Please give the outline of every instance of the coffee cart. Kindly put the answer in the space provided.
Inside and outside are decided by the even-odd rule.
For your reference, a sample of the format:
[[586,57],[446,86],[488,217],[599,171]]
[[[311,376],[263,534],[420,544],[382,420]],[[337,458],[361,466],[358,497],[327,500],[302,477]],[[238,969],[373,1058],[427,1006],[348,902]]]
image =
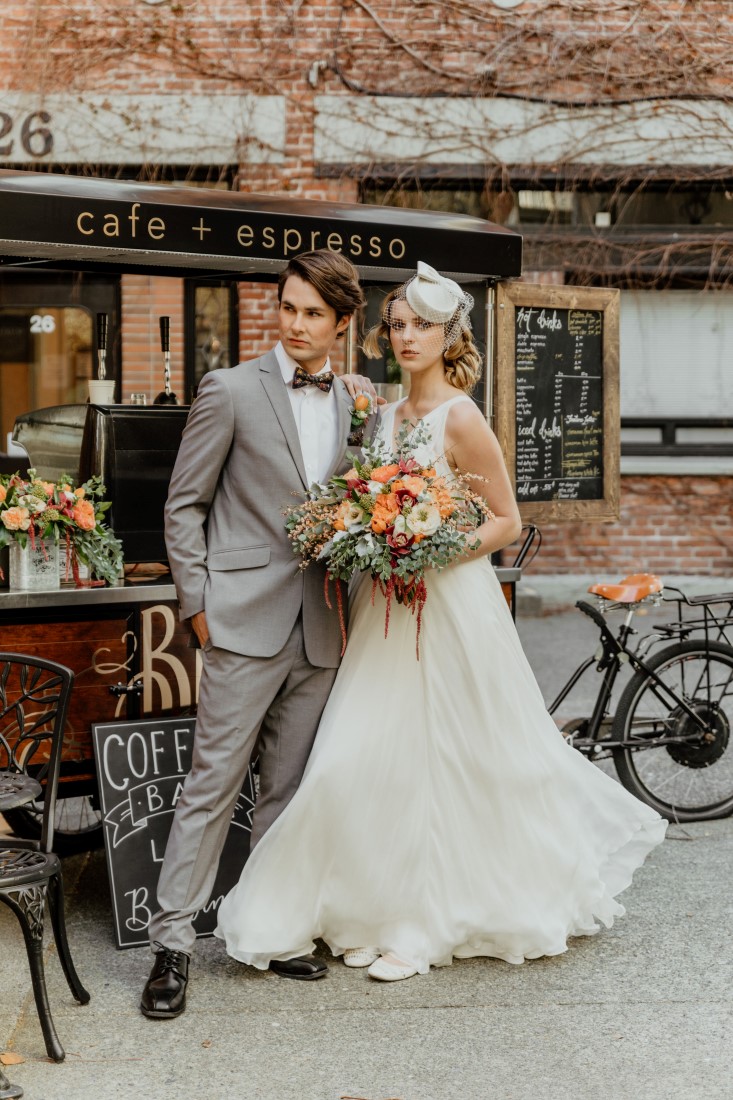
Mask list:
[[[289,258],[301,251],[323,247],[345,254],[356,266],[375,303],[385,290],[413,274],[420,259],[469,286],[477,302],[473,326],[487,353],[486,383],[477,398],[488,417],[492,413],[494,287],[521,272],[521,237],[510,230],[470,217],[391,208],[0,170],[0,271],[65,271],[150,274],[232,280],[273,281]],[[176,594],[167,567],[162,528],[162,505],[187,407],[71,406],[31,411],[17,420],[15,434],[40,474],[77,473],[82,462],[111,482],[111,523],[122,540],[129,569],[116,586],[45,591],[0,590],[0,618],[4,648],[49,657],[72,667],[76,678],[59,791],[57,844],[68,849],[101,837],[91,733],[91,724],[142,717],[174,716],[195,713],[200,666],[197,651],[189,647],[189,629],[178,621]],[[37,829],[37,811],[32,807],[14,811],[12,827],[29,836]],[[519,568],[496,568],[511,605]],[[356,333],[347,338],[346,370],[358,369]],[[132,507],[128,493],[139,492],[139,505]]]

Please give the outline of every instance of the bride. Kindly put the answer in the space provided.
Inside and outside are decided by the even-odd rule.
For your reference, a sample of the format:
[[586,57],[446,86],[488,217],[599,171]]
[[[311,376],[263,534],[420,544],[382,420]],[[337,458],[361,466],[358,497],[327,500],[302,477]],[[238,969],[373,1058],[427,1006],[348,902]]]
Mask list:
[[480,357],[469,330],[470,298],[458,285],[421,263],[415,276],[385,299],[381,325],[367,337],[367,352],[376,353],[380,339],[388,339],[398,363],[411,379],[408,398],[384,410],[380,430],[387,450],[401,426],[421,423],[430,431],[432,459],[441,475],[470,470],[495,516],[477,530],[480,545],[444,571],[429,573],[418,660],[415,655],[415,620],[407,607],[393,604],[388,637],[384,638],[384,607],[371,602],[371,583],[358,586],[352,602],[347,648],[299,791],[251,854],[239,882],[220,905],[217,933],[234,959],[261,968],[311,952],[319,938],[349,966],[368,966],[371,978],[396,981],[461,958],[486,955],[513,963],[566,951],[568,937],[593,934],[625,912],[615,898],[666,831],[665,821],[568,745],[547,712],[487,555],[515,541],[521,529],[519,514],[497,440],[469,394],[479,375]]

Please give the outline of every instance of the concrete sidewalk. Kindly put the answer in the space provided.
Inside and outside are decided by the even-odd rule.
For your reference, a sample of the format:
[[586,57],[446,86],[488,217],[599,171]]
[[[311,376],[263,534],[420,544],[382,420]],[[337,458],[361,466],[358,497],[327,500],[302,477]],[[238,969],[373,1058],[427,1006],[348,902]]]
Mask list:
[[146,949],[117,952],[113,945],[103,853],[75,857],[66,862],[70,934],[78,969],[93,998],[88,1007],[76,1006],[65,985],[53,947],[46,950],[50,998],[67,1061],[59,1065],[47,1062],[32,998],[21,937],[9,910],[0,912],[3,993],[0,1020],[1,1044],[24,1055],[25,1064],[9,1067],[9,1078],[25,1088],[27,1100],[125,1100],[142,1097],[205,1097],[216,1100],[338,1100],[344,1096],[376,1100],[560,1100],[729,1100],[733,1092],[730,1078],[732,1027],[730,867],[733,860],[733,820],[680,827],[650,858],[624,897],[628,916],[594,938],[575,940],[565,955],[515,967],[493,960],[469,960],[396,985],[379,984],[334,962],[326,980],[300,984],[246,969],[228,960],[219,941],[202,941],[193,966],[188,1011],[176,1022],[147,1022],[138,1012],[139,995],[150,965]]
[[[26,1100],[125,1100],[143,1097],[224,1100],[614,1100],[729,1100],[733,1095],[730,1070],[733,1036],[732,911],[729,884],[733,853],[733,819],[670,828],[668,841],[653,853],[623,897],[628,916],[594,938],[574,940],[566,954],[516,967],[494,960],[467,960],[396,985],[380,984],[334,961],[326,980],[301,984],[251,970],[229,961],[219,941],[202,940],[193,962],[188,1011],[178,1021],[148,1022],[138,1013],[139,996],[151,963],[147,949],[115,950],[106,869],[102,851],[65,861],[70,943],[79,972],[93,999],[87,1007],[77,1006],[67,989],[53,945],[46,950],[50,1001],[67,1060],[60,1066],[47,1061],[33,1001],[21,934],[12,912],[0,906],[0,1048],[19,1052],[27,1060],[6,1070],[10,1079],[25,1089]],[[578,613],[520,620],[520,634],[547,698],[594,640],[594,626]]]

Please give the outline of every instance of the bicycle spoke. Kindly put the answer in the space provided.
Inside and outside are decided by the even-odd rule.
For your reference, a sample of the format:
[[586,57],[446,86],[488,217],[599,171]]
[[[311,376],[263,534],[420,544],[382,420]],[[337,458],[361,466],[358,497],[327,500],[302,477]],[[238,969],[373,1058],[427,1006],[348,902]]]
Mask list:
[[720,646],[715,650],[690,642],[670,648],[650,664],[661,684],[641,671],[628,686],[626,697],[620,701],[614,735],[623,743],[616,756],[617,771],[626,786],[673,819],[676,814],[685,819],[723,814],[733,809],[733,744],[729,745],[733,719],[733,650]]

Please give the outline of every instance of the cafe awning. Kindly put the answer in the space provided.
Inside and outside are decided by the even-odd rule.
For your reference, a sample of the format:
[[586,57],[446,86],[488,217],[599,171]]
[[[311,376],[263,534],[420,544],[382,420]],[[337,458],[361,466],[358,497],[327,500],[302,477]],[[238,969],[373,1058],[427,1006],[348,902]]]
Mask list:
[[336,203],[295,198],[18,171],[0,170],[0,267],[46,267],[125,272],[145,272],[181,276],[207,272],[218,277],[244,278],[277,273],[289,258],[302,251],[324,247],[343,253],[358,267],[363,280],[395,280],[413,273],[420,259],[460,281],[497,280],[521,275],[521,235],[476,217],[362,204]]

